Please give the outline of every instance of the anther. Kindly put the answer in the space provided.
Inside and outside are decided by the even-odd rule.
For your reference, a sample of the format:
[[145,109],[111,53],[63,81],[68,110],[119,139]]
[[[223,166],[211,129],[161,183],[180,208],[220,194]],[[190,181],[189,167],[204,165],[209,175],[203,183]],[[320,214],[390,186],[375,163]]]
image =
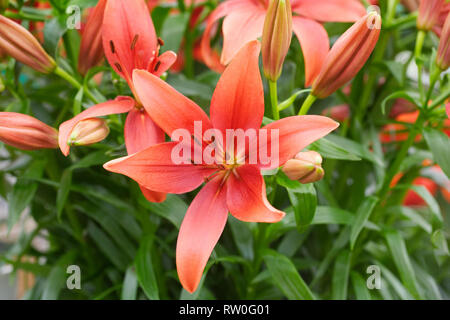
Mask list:
[[164,42],[165,44],[164,40],[159,37],[157,39],[158,43],[160,46],[164,46]]
[[154,71],[157,72],[161,64],[161,61],[157,61],[157,62],[154,68]]
[[111,39],[110,44],[110,48],[112,53],[115,54],[115,47],[113,42]]
[[135,50],[134,49],[138,40],[139,36],[140,35],[136,34],[133,39],[131,45],[131,50]]
[[121,65],[119,63],[115,63],[115,65],[119,72],[122,73],[123,71]]

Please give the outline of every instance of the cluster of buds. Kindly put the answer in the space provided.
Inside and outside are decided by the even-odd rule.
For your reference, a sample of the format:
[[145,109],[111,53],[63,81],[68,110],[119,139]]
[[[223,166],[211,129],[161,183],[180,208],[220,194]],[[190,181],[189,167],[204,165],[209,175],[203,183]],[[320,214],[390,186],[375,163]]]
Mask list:
[[283,64],[291,43],[292,35],[292,14],[290,0],[270,0],[267,13],[264,24],[262,39],[262,54],[264,74],[270,80],[274,82],[278,79],[281,73]]
[[0,16],[0,50],[17,60],[29,66],[37,71],[44,73],[51,73],[56,67],[56,62],[47,54],[38,41],[30,32],[19,24],[1,15]]
[[375,11],[369,13],[358,21],[341,36],[336,42],[328,54],[320,72],[313,84],[312,89],[312,95],[322,99],[327,97],[343,86],[357,74],[369,58],[378,40],[381,27],[381,16]]
[[324,176],[324,171],[321,166],[322,162],[322,158],[320,154],[314,151],[309,151],[305,152],[301,152],[296,155],[294,159],[289,159],[283,167],[282,170],[286,175],[289,179],[298,181],[304,184],[315,182],[321,180]]
[[71,134],[69,139],[67,143],[72,146],[84,146],[94,144],[103,140],[109,135],[110,130],[105,119],[97,118],[91,118],[79,122],[75,127]]
[[24,114],[11,112],[0,112],[0,141],[11,146],[24,150],[51,149],[58,148],[58,131],[37,119],[33,117]]
[[420,0],[419,12],[417,20],[417,29],[419,30],[428,31],[432,29],[437,23],[443,6],[445,4],[445,0]]

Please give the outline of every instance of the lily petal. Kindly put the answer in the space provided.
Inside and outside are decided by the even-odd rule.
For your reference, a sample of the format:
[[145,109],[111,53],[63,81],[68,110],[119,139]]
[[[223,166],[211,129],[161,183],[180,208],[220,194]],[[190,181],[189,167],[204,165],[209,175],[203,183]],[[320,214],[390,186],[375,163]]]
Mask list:
[[176,255],[176,260],[178,275],[181,283],[184,288],[191,293],[196,290],[200,282],[204,268],[212,252],[224,229],[227,219],[226,192],[225,188],[221,187],[221,178],[215,178],[205,185],[192,202],[185,216],[180,229],[177,242]]
[[221,63],[225,65],[229,64],[233,58],[247,42],[258,39],[262,34],[266,12],[266,9],[262,6],[254,4],[243,10],[235,10],[233,11],[225,17],[222,28],[224,37],[223,44],[223,48],[221,58]]
[[359,0],[313,0],[315,1],[307,0],[296,0],[292,1],[292,10],[302,16],[319,21],[326,22],[353,22],[364,16],[366,12],[365,8]]
[[[201,41],[201,47],[202,57],[205,63],[210,69],[214,70],[219,73],[223,72],[224,68],[220,61],[218,54],[211,47],[210,43],[212,35],[215,31],[216,26],[218,21],[219,20],[234,11],[251,10],[251,8],[255,7],[255,3],[251,0],[229,0],[219,4],[219,5],[211,14],[208,18],[206,23],[206,27]],[[260,30],[262,34],[262,24]]]
[[132,83],[131,78],[133,69],[143,69],[147,70],[157,57],[157,40],[155,30],[149,12],[147,5],[144,0],[108,0],[106,5],[102,30],[103,45],[106,56],[110,64],[118,74],[122,76],[131,85]]
[[449,118],[450,120],[450,103],[447,103],[446,106],[446,111],[447,115]]
[[313,20],[300,17],[301,16],[294,16],[292,21],[293,25],[293,30],[300,42],[305,62],[305,88],[311,85],[313,81],[319,73],[328,53],[330,46],[327,32],[321,24]]
[[[133,74],[133,82],[138,96],[144,107],[153,120],[171,137],[172,132],[178,129],[187,129],[194,136],[194,121],[201,121],[203,130],[204,131],[212,127],[211,123],[207,115],[199,106],[189,99],[184,96],[158,77],[148,72],[141,70],[135,70]],[[197,137],[201,142],[203,137]]]
[[211,118],[214,128],[219,129],[225,134],[225,129],[241,129],[246,130],[250,128],[256,129],[260,128],[264,113],[264,95],[262,82],[259,67],[259,62],[260,44],[256,39],[243,47],[223,73],[217,85],[211,101]]
[[159,77],[173,65],[177,59],[177,54],[172,51],[166,51],[159,56],[157,62],[153,71],[152,72],[154,75]]
[[172,151],[178,143],[176,142],[169,142],[152,146],[144,150],[123,158],[116,159],[104,164],[104,168],[109,171],[125,175],[136,181],[140,185],[148,189],[159,192],[180,194],[192,191],[201,185],[207,177],[214,173],[216,169],[200,165],[188,164],[174,164],[172,157]]
[[128,97],[119,97],[114,100],[105,102],[94,106],[87,109],[79,114],[73,118],[61,124],[59,128],[59,145],[62,152],[67,157],[70,151],[70,147],[67,143],[73,130],[78,123],[83,120],[91,118],[104,116],[113,114],[117,114],[129,112],[135,106],[135,102],[132,98]]
[[242,221],[249,222],[261,222],[272,223],[280,221],[284,217],[285,213],[274,208],[267,200],[266,193],[265,183],[258,167],[251,165],[245,165],[237,168],[229,177],[227,181],[227,206],[233,216]]
[[[138,110],[137,108],[133,108],[128,114],[125,124],[124,133],[126,146],[128,154],[132,154],[145,149],[156,144],[163,143],[165,139],[164,133],[152,120],[145,110]],[[150,190],[140,185],[141,190],[148,201],[153,202],[163,202],[166,198],[166,194]]]
[[[278,163],[274,163],[273,161],[266,165],[260,163],[260,168],[267,169],[273,169],[284,164],[288,160],[294,157],[300,151],[313,142],[323,137],[328,134],[339,126],[339,123],[327,117],[312,115],[308,115],[304,116],[298,116],[288,117],[274,122],[262,128],[262,129],[267,131],[268,138],[266,142],[260,139],[259,149],[263,148],[269,152],[272,148],[272,143],[278,143],[279,152]],[[272,135],[271,130],[278,130],[279,141],[274,141],[271,140]]]

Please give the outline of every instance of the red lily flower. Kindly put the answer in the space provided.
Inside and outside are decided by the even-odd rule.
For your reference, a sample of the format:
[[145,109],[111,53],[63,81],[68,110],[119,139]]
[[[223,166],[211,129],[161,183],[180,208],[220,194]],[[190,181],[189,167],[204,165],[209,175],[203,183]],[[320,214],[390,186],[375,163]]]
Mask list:
[[[265,16],[267,12],[268,0],[228,0],[219,5],[208,18],[206,28],[202,40],[202,51],[205,62],[211,69],[221,72],[239,50],[249,41],[259,38],[262,34]],[[366,12],[363,5],[357,0],[291,0],[291,7],[294,14],[292,24],[293,30],[300,42],[305,60],[306,81],[305,85],[309,86],[318,74],[329,50],[329,39],[326,31],[320,22],[353,22],[364,16]],[[220,60],[215,52],[211,49],[210,42],[214,28],[218,20],[225,17],[222,28],[223,34],[223,48]]]
[[[158,57],[159,45],[147,5],[144,0],[108,0],[106,5],[103,19],[102,34],[103,45],[106,57],[115,71],[127,81],[133,93],[135,93],[134,86],[131,77],[134,69],[140,69],[147,70],[158,77],[170,67],[176,61],[176,54],[169,50]],[[125,125],[125,142],[128,154],[132,154],[138,151],[143,150],[150,146],[164,141],[164,132],[155,124],[147,113],[142,107],[136,94],[134,94],[136,101],[128,97],[119,97],[115,100],[99,104],[88,109],[61,125],[60,130],[59,142],[62,152],[67,156],[71,148],[67,142],[76,125],[81,121],[88,118],[104,116],[113,114],[128,113]],[[165,194],[140,187],[148,200],[154,202],[161,202],[165,200]]]
[[[283,219],[284,213],[272,207],[266,198],[265,183],[259,170],[277,167],[274,163],[264,163],[260,160],[250,163],[248,145],[255,145],[255,136],[244,145],[239,143],[237,147],[226,145],[215,155],[218,160],[215,164],[188,161],[182,164],[175,164],[172,155],[174,148],[180,147],[183,143],[171,142],[155,145],[133,155],[108,162],[104,165],[105,169],[128,176],[147,188],[158,191],[178,194],[192,191],[207,181],[190,206],[183,221],[178,238],[176,255],[178,275],[184,288],[190,292],[195,291],[199,283],[206,263],[225,226],[228,211],[235,217],[243,221],[273,223]],[[242,48],[224,72],[218,83],[211,102],[210,119],[201,108],[157,77],[145,71],[138,70],[134,71],[133,79],[136,90],[143,105],[156,123],[170,136],[178,129],[184,129],[196,143],[195,151],[205,152],[205,145],[215,140],[206,138],[206,132],[211,129],[224,135],[231,129],[236,130],[275,131],[279,133],[279,141],[271,140],[272,134],[266,142],[258,141],[257,147],[260,151],[277,143],[279,148],[278,157],[280,167],[306,146],[337,128],[338,124],[329,118],[321,116],[298,116],[290,117],[271,123],[260,130],[264,112],[264,93],[258,63],[260,45],[258,41],[252,41]],[[200,123],[202,127],[203,132],[197,132],[194,127]]]

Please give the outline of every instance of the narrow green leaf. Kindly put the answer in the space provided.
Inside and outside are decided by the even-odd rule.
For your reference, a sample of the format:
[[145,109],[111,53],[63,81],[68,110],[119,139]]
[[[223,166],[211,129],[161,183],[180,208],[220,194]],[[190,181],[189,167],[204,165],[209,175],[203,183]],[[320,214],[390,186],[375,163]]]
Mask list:
[[449,179],[450,177],[450,138],[444,133],[439,130],[427,127],[423,129],[425,139],[431,151],[436,162],[442,169]]
[[400,234],[395,230],[386,230],[384,234],[393,259],[401,278],[404,285],[413,296],[417,299],[421,299],[417,286],[417,282],[413,268],[406,247],[404,240]]
[[366,282],[360,274],[354,271],[353,270],[350,274],[350,275],[352,282],[353,287],[355,294],[357,300],[371,300],[371,295]]
[[310,145],[309,149],[316,151],[321,154],[325,158],[342,160],[355,161],[360,161],[361,158],[335,143],[326,138],[321,139],[316,141]]
[[155,269],[153,265],[151,254],[151,249],[153,245],[153,235],[148,235],[144,236],[141,242],[140,247],[136,256],[135,264],[137,277],[139,283],[146,295],[150,300],[159,300],[159,291],[157,282],[155,274]]
[[40,158],[33,161],[22,177],[18,179],[13,188],[12,192],[8,198],[9,209],[8,220],[8,230],[10,230],[13,226],[19,219],[21,214],[30,203],[34,197],[38,187],[38,183],[30,181],[30,179],[39,179],[42,177],[46,163],[47,162],[45,158]]
[[125,277],[123,283],[121,295],[121,300],[136,300],[138,285],[136,274],[133,267],[129,267],[125,273]]
[[230,215],[228,219],[228,225],[230,226],[233,237],[236,245],[238,249],[242,256],[251,261],[254,259],[253,240],[253,236],[248,223],[240,221]]
[[146,208],[150,210],[154,213],[168,220],[175,226],[179,228],[186,212],[188,208],[187,204],[178,196],[169,194],[165,202],[159,203],[151,203],[143,197],[139,197],[139,204]]
[[356,241],[361,231],[368,220],[377,203],[378,203],[378,198],[371,196],[366,198],[359,207],[357,211],[354,223],[351,228],[350,241],[350,247],[352,251]]
[[61,177],[60,186],[57,191],[56,203],[58,220],[59,218],[60,220],[61,214],[68,197],[72,181],[72,171],[69,169],[65,169]]
[[58,299],[60,292],[66,285],[67,279],[69,275],[66,272],[67,268],[73,260],[75,256],[75,251],[69,251],[60,258],[52,268],[47,278],[47,279],[42,296],[42,300],[54,300]]
[[289,258],[274,251],[268,251],[264,256],[264,260],[271,275],[273,280],[273,283],[278,286],[288,299],[293,300],[314,300],[315,298],[313,294],[296,269],[294,265]]
[[337,256],[334,267],[333,271],[332,282],[332,300],[345,300],[347,297],[349,276],[350,272],[351,252],[347,250],[344,250]]

